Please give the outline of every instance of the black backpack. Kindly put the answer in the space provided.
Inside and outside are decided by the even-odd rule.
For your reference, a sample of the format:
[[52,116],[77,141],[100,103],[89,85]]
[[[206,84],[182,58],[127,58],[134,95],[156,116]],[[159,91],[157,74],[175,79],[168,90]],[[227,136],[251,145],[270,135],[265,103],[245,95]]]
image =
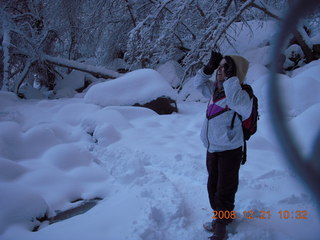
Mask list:
[[241,115],[240,115],[235,112],[232,119],[231,126],[231,130],[234,126],[234,121],[237,114],[239,118],[242,122],[242,126],[244,138],[244,143],[243,158],[241,164],[245,164],[247,156],[246,153],[246,141],[249,140],[252,135],[256,132],[257,128],[257,122],[259,118],[258,109],[258,100],[256,96],[254,95],[253,90],[251,86],[247,84],[242,84],[242,89],[245,90],[253,101],[252,110],[250,115],[246,120],[242,121],[242,119]]

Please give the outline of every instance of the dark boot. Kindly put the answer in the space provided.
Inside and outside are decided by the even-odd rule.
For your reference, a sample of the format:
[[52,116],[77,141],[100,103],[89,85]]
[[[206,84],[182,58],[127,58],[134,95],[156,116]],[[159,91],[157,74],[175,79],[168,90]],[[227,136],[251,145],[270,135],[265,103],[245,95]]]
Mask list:
[[209,232],[213,232],[215,231],[215,227],[217,223],[217,222],[216,220],[212,220],[212,222],[207,222],[203,224],[204,229]]
[[223,223],[216,222],[214,232],[214,234],[208,239],[213,240],[225,240],[227,237],[226,224],[221,224]]
[[[216,225],[219,220],[213,220],[210,222],[206,222],[203,224],[203,228],[207,231],[210,232],[214,232],[215,230]],[[220,221],[222,220],[219,221],[225,224],[226,225],[228,225],[232,223],[233,221],[233,219],[223,219],[225,220]]]

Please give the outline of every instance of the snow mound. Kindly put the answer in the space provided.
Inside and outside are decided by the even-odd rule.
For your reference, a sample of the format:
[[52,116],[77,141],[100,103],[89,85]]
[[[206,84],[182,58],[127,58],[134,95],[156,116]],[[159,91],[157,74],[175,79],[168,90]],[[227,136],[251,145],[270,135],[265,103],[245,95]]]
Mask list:
[[79,88],[83,87],[85,80],[85,73],[78,71],[74,70],[69,74],[64,77],[65,78],[57,82],[57,83],[55,87],[56,90],[67,88],[75,90]]
[[[319,66],[320,64],[320,60],[316,60],[308,64],[293,71],[292,72],[292,77],[297,77],[295,76],[304,77],[312,77],[317,78],[315,77],[320,76],[320,70]],[[320,78],[317,79],[320,81]]]
[[[2,156],[11,160],[19,160],[28,159],[40,156],[43,152],[43,150],[51,147],[55,145],[60,144],[68,138],[67,134],[63,133],[67,128],[59,128],[59,126],[52,125],[48,124],[42,124],[33,127],[22,133],[21,127],[15,122],[8,122],[0,122],[0,128],[3,129],[0,133],[0,151],[2,152]],[[21,151],[17,151],[18,148]]]
[[47,151],[44,153],[43,158],[46,161],[52,163],[52,165],[60,169],[61,170],[65,170],[67,171],[80,166],[87,166],[91,163],[92,159],[90,152],[80,147],[79,144],[71,143],[67,143],[69,144],[62,144],[52,147]]
[[169,82],[172,87],[177,88],[181,82],[181,80],[183,77],[184,70],[183,69],[179,63],[173,60],[171,60],[161,65],[157,68],[157,70],[160,74],[164,76],[165,79]]
[[121,133],[115,128],[112,125],[108,124],[103,124],[105,125],[101,125],[96,128],[94,133],[93,136],[96,140],[99,145],[103,146],[107,146],[120,140],[121,138]]
[[306,76],[302,77],[298,76],[294,78],[292,78],[290,83],[292,86],[292,91],[288,92],[288,99],[290,102],[290,110],[289,114],[295,116],[297,116],[311,106],[316,103],[320,102],[320,81],[317,79],[313,77],[309,76],[310,77]]
[[26,172],[27,170],[26,168],[12,161],[0,157],[0,181],[10,181],[14,180],[18,178]]
[[159,97],[164,96],[174,98],[174,92],[168,83],[161,74],[154,70],[150,69],[141,69],[126,74],[118,79],[94,85],[89,89],[84,98],[86,103],[96,104],[102,106],[129,106],[137,103],[142,104],[146,103]]
[[[145,118],[152,117],[158,115],[153,111],[147,108],[140,107],[124,106],[110,106],[112,107],[103,108],[105,109],[114,110],[120,113],[125,119],[130,120],[136,119],[139,118]],[[117,119],[117,124],[119,124],[119,122]]]
[[24,186],[19,184],[15,184],[9,185],[0,183],[0,192],[6,194],[1,194],[0,201],[1,210],[0,221],[0,234],[4,232],[9,225],[14,224],[18,224],[23,226],[28,229],[32,228],[33,223],[31,222],[35,220],[35,217],[42,217],[46,212],[48,207],[46,203],[42,197]]
[[250,62],[250,65],[246,76],[245,83],[250,84],[250,85],[255,82],[255,81],[261,77],[269,74],[270,72],[264,65]]
[[76,125],[80,123],[82,119],[83,119],[87,116],[89,116],[95,112],[98,108],[97,106],[87,104],[79,103],[75,103],[73,104],[69,104],[65,106],[62,106],[56,113],[54,117],[56,119],[60,121],[64,121],[72,125]]
[[1,109],[2,107],[14,104],[19,100],[16,94],[15,94],[11,92],[0,91],[0,105]]
[[[302,113],[308,108],[314,104],[318,103],[320,100],[320,95],[318,94],[320,91],[320,82],[318,76],[308,74],[309,71],[305,71],[291,78],[286,75],[278,74],[279,87],[281,94],[280,98],[284,105],[285,111],[288,117],[295,117]],[[259,113],[269,112],[269,101],[268,84],[270,76],[268,75],[263,75],[252,83],[252,87],[256,96],[258,97],[259,103]],[[309,70],[313,72],[317,69],[313,68]]]
[[110,109],[111,108],[104,108],[98,111],[97,111],[93,114],[88,115],[83,119],[81,124],[84,129],[88,132],[94,132],[94,129],[98,126],[100,126],[106,124],[106,123],[111,125],[117,128],[126,129],[131,127],[130,123],[119,111]]
[[320,128],[319,120],[320,112],[320,103],[319,103],[312,106],[291,121],[290,120],[290,125],[293,130],[294,135],[296,140],[299,144],[299,148],[306,157],[310,155],[314,149],[314,143],[316,143],[317,134],[319,134]]

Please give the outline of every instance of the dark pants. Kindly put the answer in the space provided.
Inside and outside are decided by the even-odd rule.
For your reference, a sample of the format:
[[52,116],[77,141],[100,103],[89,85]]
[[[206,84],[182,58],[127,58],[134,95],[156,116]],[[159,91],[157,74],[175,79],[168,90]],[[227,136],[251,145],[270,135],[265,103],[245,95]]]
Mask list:
[[[208,179],[207,186],[210,204],[212,209],[216,211],[231,211],[234,209],[235,195],[237,191],[238,187],[239,179],[239,172],[240,166],[242,159],[242,147],[235,149],[221,152],[211,153],[207,152],[206,162],[208,173],[209,174]],[[224,219],[217,219],[223,222]]]

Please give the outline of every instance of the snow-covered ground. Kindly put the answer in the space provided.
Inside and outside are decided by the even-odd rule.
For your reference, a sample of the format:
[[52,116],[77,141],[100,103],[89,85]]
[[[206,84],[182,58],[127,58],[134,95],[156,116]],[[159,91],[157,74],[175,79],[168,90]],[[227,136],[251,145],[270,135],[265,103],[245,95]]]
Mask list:
[[[205,149],[200,140],[199,135],[207,105],[205,101],[190,101],[199,98],[189,83],[187,102],[178,101],[179,114],[159,115],[149,109],[126,106],[107,106],[103,94],[112,94],[123,102],[131,102],[137,92],[126,89],[123,96],[116,86],[114,91],[100,91],[97,83],[95,94],[89,91],[86,96],[80,95],[71,99],[47,100],[20,100],[10,93],[0,92],[0,240],[70,239],[89,240],[140,240],[180,240],[206,239],[211,235],[203,230],[202,224],[213,217],[209,204],[206,189]],[[270,126],[266,92],[268,68],[255,61],[250,64],[248,79],[259,99],[260,117],[257,133],[248,141],[248,159],[245,165],[241,166],[239,190],[236,196],[236,210],[239,214],[237,234],[230,233],[229,240],[271,239],[282,240],[318,239],[320,219],[318,207],[293,170],[285,162]],[[316,134],[320,131],[319,121],[320,105],[320,77],[319,73],[320,61],[315,61],[293,72],[290,77],[283,75],[279,78],[284,88],[284,97],[288,105],[288,118],[304,154],[310,154]],[[38,232],[29,231],[39,223],[34,217],[41,217],[46,213],[51,217],[58,211],[71,208],[77,203],[71,203],[78,199],[91,199],[103,198],[95,207],[83,214],[49,225],[42,223]],[[271,219],[244,219],[243,211],[254,211],[256,216],[268,211]],[[139,70],[136,78],[154,74],[149,70]],[[281,219],[280,211],[292,213],[288,219]],[[306,218],[300,220],[297,210]],[[136,79],[133,71],[129,79]]]

